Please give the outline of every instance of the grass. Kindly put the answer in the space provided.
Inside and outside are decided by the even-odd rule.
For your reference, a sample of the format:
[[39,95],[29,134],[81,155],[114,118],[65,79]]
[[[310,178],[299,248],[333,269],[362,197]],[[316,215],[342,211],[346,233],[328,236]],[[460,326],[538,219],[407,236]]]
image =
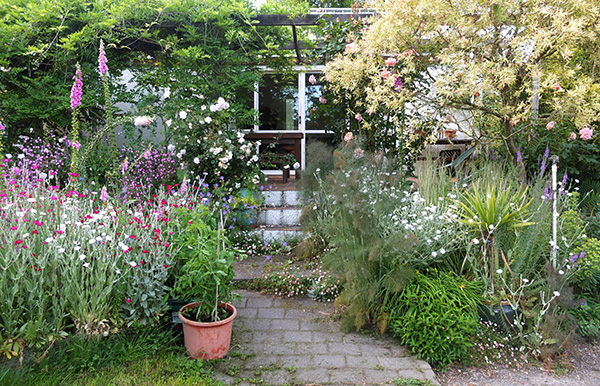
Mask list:
[[37,352],[31,352],[22,367],[18,367],[16,361],[8,361],[0,362],[0,385],[34,385],[38,386],[63,385],[87,386],[98,385],[124,385],[222,385],[211,380],[212,368],[201,361],[193,361],[186,356],[181,335],[174,332],[169,325],[154,327],[144,327],[130,328],[110,337],[101,337],[88,340],[76,336],[61,342],[46,355],[38,364],[34,359],[41,355]]

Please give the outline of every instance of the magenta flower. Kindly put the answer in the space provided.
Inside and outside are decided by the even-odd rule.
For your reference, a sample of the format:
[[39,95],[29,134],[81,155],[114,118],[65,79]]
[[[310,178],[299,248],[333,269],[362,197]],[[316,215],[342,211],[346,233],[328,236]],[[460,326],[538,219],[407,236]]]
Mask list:
[[588,140],[592,138],[593,132],[593,130],[587,127],[585,127],[579,131],[580,137],[580,138],[584,140]]
[[76,65],[76,72],[73,78],[74,82],[71,91],[71,109],[75,109],[81,105],[82,89],[83,85],[82,78],[82,70],[78,62]]
[[131,302],[131,299],[130,298],[126,298],[126,302],[129,303]]
[[396,77],[394,85],[395,90],[399,92],[404,88],[402,80],[400,77]]
[[102,76],[108,72],[107,60],[104,49],[104,45],[103,40],[100,40],[99,54],[98,59],[98,69],[101,76]]
[[103,186],[100,193],[100,200],[105,201],[107,201],[109,197],[108,195],[106,186]]
[[5,130],[5,127],[2,123],[1,121],[0,123],[0,130]]
[[316,77],[314,75],[310,75],[308,80],[311,85],[315,85],[317,82]]

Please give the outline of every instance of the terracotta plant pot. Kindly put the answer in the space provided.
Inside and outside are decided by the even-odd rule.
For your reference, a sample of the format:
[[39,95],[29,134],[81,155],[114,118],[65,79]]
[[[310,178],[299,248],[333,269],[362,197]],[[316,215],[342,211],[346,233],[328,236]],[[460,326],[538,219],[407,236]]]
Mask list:
[[223,358],[229,351],[232,329],[232,323],[237,314],[236,308],[230,304],[221,304],[219,307],[226,309],[232,313],[228,318],[215,322],[199,322],[188,319],[182,313],[187,309],[194,308],[198,303],[191,303],[182,307],[179,312],[179,317],[183,323],[184,339],[187,352],[193,359],[206,359],[210,360],[214,359]]

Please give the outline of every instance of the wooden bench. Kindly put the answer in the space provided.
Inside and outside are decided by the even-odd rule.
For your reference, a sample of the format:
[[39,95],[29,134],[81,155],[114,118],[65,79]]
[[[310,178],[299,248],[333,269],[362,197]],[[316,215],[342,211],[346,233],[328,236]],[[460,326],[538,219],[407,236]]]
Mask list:
[[[277,144],[290,149],[289,152],[294,155],[295,160],[301,165],[302,163],[302,140],[304,137],[304,133],[294,132],[264,133],[262,132],[251,132],[245,135],[245,140],[256,142],[260,141],[262,146],[263,145]],[[285,167],[285,162],[283,162],[284,155],[281,155],[279,163],[276,156],[275,162],[283,172],[283,182],[287,184],[290,174],[290,169]],[[295,178],[300,179],[300,169],[295,169]]]

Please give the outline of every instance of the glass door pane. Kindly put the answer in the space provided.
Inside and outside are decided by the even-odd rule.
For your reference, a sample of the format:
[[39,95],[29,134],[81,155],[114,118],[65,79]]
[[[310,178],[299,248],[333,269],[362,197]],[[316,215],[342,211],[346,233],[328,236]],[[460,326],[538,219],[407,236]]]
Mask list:
[[299,104],[297,77],[284,77],[279,74],[264,74],[264,84],[259,87],[259,103],[260,123],[259,130],[289,131],[298,130],[298,116]]

